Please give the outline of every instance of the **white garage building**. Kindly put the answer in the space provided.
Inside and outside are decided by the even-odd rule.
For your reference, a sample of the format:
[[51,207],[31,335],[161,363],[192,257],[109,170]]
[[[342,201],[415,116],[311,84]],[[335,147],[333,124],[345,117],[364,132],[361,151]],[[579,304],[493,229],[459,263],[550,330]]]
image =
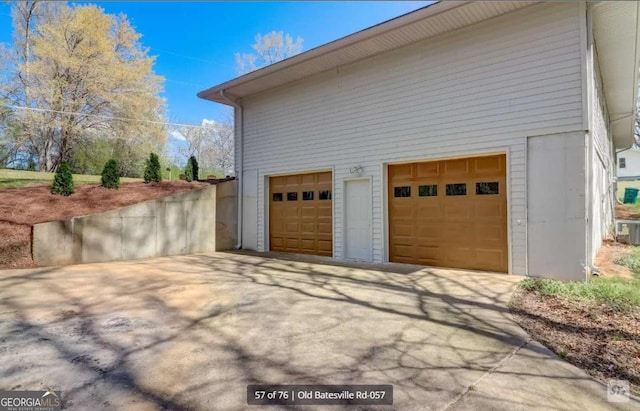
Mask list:
[[587,277],[604,236],[612,225],[614,194],[610,188],[615,174],[614,149],[632,146],[638,85],[639,37],[639,2],[587,2],[539,3],[527,1],[439,2],[202,91],[198,97],[235,107],[236,135],[236,170],[239,181],[239,246],[246,249],[312,254],[376,262],[396,262],[474,269],[580,281]]

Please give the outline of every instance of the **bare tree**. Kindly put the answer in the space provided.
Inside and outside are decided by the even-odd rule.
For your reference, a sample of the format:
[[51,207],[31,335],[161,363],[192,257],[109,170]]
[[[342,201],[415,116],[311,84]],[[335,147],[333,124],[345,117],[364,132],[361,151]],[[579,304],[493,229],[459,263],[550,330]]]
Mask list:
[[198,127],[181,126],[172,131],[185,140],[186,144],[177,148],[177,153],[180,158],[185,159],[193,155],[197,159],[201,169],[211,169],[226,175],[232,172],[233,168],[233,127],[224,122],[219,122],[208,120],[203,120],[201,125]]
[[[297,37],[295,42],[290,34],[285,34],[281,31],[273,31],[264,35],[259,33],[255,37],[255,43],[251,46],[255,53],[235,53],[236,66],[235,69],[237,75],[242,75],[272,64],[300,53],[303,48],[303,38]],[[218,123],[219,126],[216,133],[215,144],[217,155],[217,168],[226,173],[232,172],[234,165],[234,120],[233,109],[228,108],[226,112],[225,118],[222,123]]]
[[257,34],[255,38],[255,42],[252,46],[255,53],[235,53],[236,65],[236,71],[238,75],[242,75],[268,65],[272,64],[300,53],[303,47],[303,40],[300,36],[294,41],[292,37],[288,34],[285,35],[282,31],[279,32],[273,31],[265,35]]

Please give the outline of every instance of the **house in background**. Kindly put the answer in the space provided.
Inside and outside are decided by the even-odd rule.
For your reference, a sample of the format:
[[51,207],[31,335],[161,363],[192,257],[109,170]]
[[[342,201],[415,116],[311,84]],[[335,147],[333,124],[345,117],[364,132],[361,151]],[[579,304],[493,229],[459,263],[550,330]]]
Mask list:
[[640,150],[636,149],[623,150],[617,154],[617,176],[619,181],[640,180]]
[[235,107],[236,166],[239,179],[239,246],[246,249],[323,255],[342,260],[413,263],[423,265],[474,269],[582,281],[589,275],[597,250],[613,222],[614,193],[609,189],[615,175],[615,150],[632,146],[638,83],[638,22],[639,2],[579,2],[483,1],[436,3],[200,92],[201,98]]

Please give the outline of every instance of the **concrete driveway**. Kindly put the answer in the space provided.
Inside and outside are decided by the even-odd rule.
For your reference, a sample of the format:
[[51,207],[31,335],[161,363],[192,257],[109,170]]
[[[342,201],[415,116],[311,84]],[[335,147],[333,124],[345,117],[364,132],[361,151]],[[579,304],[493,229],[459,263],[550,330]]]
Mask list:
[[[0,272],[0,388],[28,390],[49,387],[62,390],[66,409],[257,409],[246,405],[246,385],[251,383],[278,384],[394,384],[394,409],[460,410],[465,409],[536,409],[578,410],[615,409],[606,399],[606,388],[534,342],[511,320],[506,305],[518,277],[408,266],[350,266],[321,264],[312,259],[287,260],[283,257],[229,253],[216,253],[140,261]],[[619,404],[620,409],[640,408],[639,403]]]

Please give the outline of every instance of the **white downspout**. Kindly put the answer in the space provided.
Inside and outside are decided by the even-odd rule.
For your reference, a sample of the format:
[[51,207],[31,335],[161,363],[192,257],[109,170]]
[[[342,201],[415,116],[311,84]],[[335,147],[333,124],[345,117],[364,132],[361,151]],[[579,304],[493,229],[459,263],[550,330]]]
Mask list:
[[244,144],[243,131],[243,121],[244,117],[243,112],[243,107],[225,94],[224,90],[220,90],[220,96],[236,109],[238,112],[237,121],[234,114],[234,134],[235,138],[234,145],[234,158],[239,162],[236,164],[237,176],[237,182],[238,186],[237,191],[237,243],[234,248],[238,249],[242,249],[243,205],[243,148]]
[[593,80],[594,76],[595,56],[593,50],[592,23],[592,16],[591,11],[587,6],[586,2],[580,2],[581,15],[584,19],[584,27],[586,36],[583,41],[585,58],[583,63],[586,67],[583,73],[586,77],[582,83],[587,92],[582,96],[586,97],[586,104],[583,113],[583,121],[585,126],[586,148],[586,179],[587,185],[585,193],[586,205],[586,250],[585,273],[588,279],[594,270],[594,262],[592,259],[592,255],[594,247],[593,239],[594,221],[594,212],[593,203],[595,195],[593,186],[594,178],[594,173],[593,166],[595,149],[593,140],[594,136],[591,127],[593,115],[592,108],[593,94],[595,86]]

